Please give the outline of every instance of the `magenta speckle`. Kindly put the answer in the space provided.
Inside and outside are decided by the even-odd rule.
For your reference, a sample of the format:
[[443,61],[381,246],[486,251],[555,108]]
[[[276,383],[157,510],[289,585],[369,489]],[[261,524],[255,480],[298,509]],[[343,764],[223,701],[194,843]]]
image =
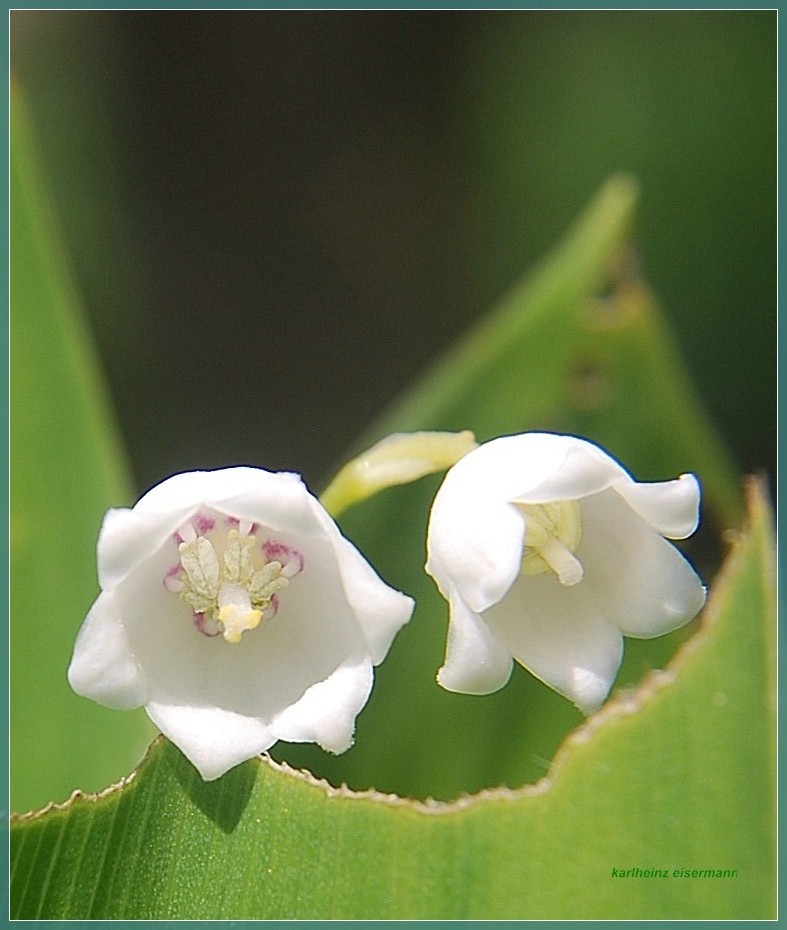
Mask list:
[[220,631],[215,623],[207,619],[204,613],[193,613],[193,622],[196,629],[202,634],[208,637],[214,637],[219,635]]
[[212,530],[215,524],[215,520],[212,518],[202,514],[197,514],[193,519],[192,523],[198,535],[204,535]]
[[277,614],[280,604],[279,598],[277,594],[273,594],[271,598],[270,602],[263,615],[263,619],[268,620],[273,618]]
[[274,540],[266,540],[262,545],[263,552],[267,561],[277,561],[281,563],[283,567],[290,567],[290,570],[284,573],[291,576],[298,573],[303,570],[304,564],[304,559],[302,554],[298,551],[284,543]]
[[168,591],[176,592],[182,590],[182,583],[179,576],[180,576],[182,569],[180,562],[171,566],[167,571],[161,582]]

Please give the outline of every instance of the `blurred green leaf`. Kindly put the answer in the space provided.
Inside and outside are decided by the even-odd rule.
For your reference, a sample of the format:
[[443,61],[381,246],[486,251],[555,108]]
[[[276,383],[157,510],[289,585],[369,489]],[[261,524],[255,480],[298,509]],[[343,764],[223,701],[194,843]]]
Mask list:
[[[450,804],[423,804],[377,795],[353,795],[259,758],[242,764],[217,782],[204,783],[179,751],[162,739],[155,744],[140,769],[124,785],[98,797],[77,796],[66,805],[12,822],[11,917],[19,919],[261,919],[411,919],[579,918],[590,919],[766,919],[775,916],[775,576],[771,516],[763,489],[751,484],[750,530],[735,545],[705,611],[702,627],[664,672],[654,672],[637,688],[619,695],[566,741],[548,778],[534,787],[489,793]],[[667,870],[664,877],[631,874],[632,870]],[[691,876],[691,870],[713,870],[713,877]]]
[[153,732],[142,712],[121,715],[79,698],[70,691],[65,677],[76,633],[97,591],[95,572],[95,541],[105,508],[128,501],[130,482],[107,397],[50,208],[27,111],[15,86],[11,98],[10,198],[11,278],[10,368],[11,500],[11,805],[19,810],[67,797],[76,786],[94,791],[126,773],[137,762]]
[[[581,435],[601,444],[641,480],[667,479],[692,470],[701,477],[709,515],[720,525],[737,525],[742,514],[738,475],[687,377],[656,304],[639,273],[631,240],[638,190],[632,179],[621,176],[609,179],[559,246],[485,319],[454,347],[361,439],[361,449],[389,433],[418,429],[472,430],[479,441],[502,434],[542,428]],[[518,667],[505,689],[485,697],[448,694],[433,681],[443,658],[447,621],[447,606],[423,571],[427,517],[439,476],[387,491],[342,514],[341,526],[390,583],[416,597],[416,612],[378,671],[371,700],[359,718],[355,748],[340,757],[330,757],[315,747],[278,744],[274,756],[355,789],[373,788],[421,798],[430,796],[444,799],[498,785],[517,787],[542,775],[566,733],[583,719],[570,703]],[[693,627],[651,641],[626,640],[626,659],[617,684],[636,682],[652,667],[662,667]],[[712,520],[706,520],[704,530],[684,547],[706,576],[717,566],[706,548],[715,545]]]
[[538,429],[581,433],[602,443],[642,479],[672,477],[680,470],[696,470],[702,474],[706,497],[719,520],[736,526],[742,515],[738,474],[680,360],[679,354],[654,297],[641,277],[632,228],[638,196],[637,184],[627,176],[614,176],[601,189],[560,245],[503,300],[476,328],[456,343],[362,438],[365,445],[391,432],[417,429],[472,429],[479,441],[509,432]]

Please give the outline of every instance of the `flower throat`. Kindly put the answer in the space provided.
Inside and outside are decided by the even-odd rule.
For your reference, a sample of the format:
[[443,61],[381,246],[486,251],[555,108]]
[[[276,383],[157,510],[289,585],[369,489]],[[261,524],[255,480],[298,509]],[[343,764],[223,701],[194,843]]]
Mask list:
[[[253,524],[230,519],[231,528],[225,534],[216,529],[216,521],[209,517],[200,516],[180,530],[176,537],[180,559],[168,572],[164,579],[165,588],[177,594],[192,609],[194,625],[199,632],[209,637],[221,635],[227,643],[238,644],[243,634],[258,627],[261,621],[271,619],[279,608],[279,594],[288,587],[291,579],[303,569],[303,558],[299,552],[282,543],[269,539],[259,545]],[[221,562],[215,544],[224,543]]]
[[570,586],[582,581],[583,567],[574,554],[582,535],[580,506],[577,501],[569,500],[537,504],[516,504],[525,517],[525,536],[521,572],[526,575],[535,575],[553,571],[562,585]]

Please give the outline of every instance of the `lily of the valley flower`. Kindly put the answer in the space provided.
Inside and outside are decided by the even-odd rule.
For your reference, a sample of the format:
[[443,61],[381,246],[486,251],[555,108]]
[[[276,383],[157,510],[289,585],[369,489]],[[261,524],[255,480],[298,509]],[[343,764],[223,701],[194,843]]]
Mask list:
[[689,563],[668,540],[688,537],[698,527],[699,485],[693,474],[658,483],[638,483],[614,460],[591,442],[570,436],[541,433],[529,433],[496,439],[470,452],[449,471],[435,499],[429,522],[427,570],[451,606],[445,663],[438,673],[438,682],[447,690],[484,695],[498,690],[510,679],[513,658],[588,714],[606,698],[623,656],[622,634],[643,639],[662,635],[690,621],[704,605],[705,589]]
[[218,777],[232,766],[269,748],[275,741],[314,742],[337,754],[351,746],[356,717],[371,693],[374,666],[382,662],[396,633],[412,614],[413,600],[385,585],[295,474],[241,467],[176,475],[149,491],[132,509],[110,509],[104,520],[98,542],[98,568],[101,591],[79,633],[68,675],[74,691],[108,706],[125,709],[144,705],[153,722],[187,755],[207,781]]

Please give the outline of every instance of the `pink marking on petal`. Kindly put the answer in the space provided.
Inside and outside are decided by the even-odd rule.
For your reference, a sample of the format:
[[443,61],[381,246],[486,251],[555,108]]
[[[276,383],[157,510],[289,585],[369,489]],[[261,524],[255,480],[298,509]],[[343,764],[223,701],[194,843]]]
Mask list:
[[198,535],[203,535],[203,536],[214,528],[215,524],[215,520],[207,515],[197,513],[193,519],[193,525]]
[[206,618],[204,613],[195,613],[193,615],[193,622],[196,629],[202,634],[208,637],[214,637],[220,634],[220,630],[213,620],[212,621]]
[[277,614],[280,604],[278,595],[274,594],[271,598],[269,605],[263,612],[261,620],[270,620]]
[[267,562],[276,561],[282,563],[282,574],[286,577],[291,577],[302,571],[304,567],[304,557],[299,551],[279,541],[273,540],[266,540],[261,546]]
[[180,577],[182,570],[181,564],[177,563],[170,567],[167,571],[162,581],[165,588],[174,593],[180,592],[183,588],[183,583]]

